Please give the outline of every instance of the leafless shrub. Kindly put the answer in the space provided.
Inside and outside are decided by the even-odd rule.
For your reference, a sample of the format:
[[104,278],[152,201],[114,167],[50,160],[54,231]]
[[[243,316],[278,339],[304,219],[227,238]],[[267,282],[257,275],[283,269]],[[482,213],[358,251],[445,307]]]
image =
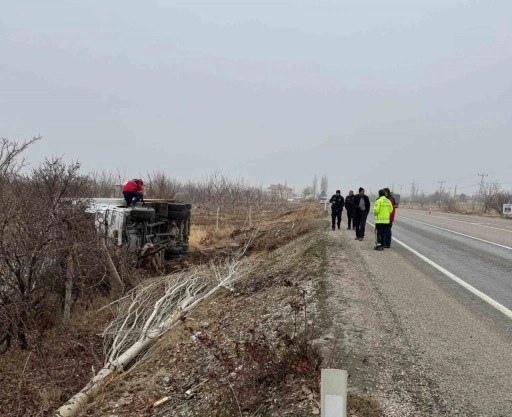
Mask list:
[[116,173],[111,173],[104,171],[99,172],[94,172],[89,175],[89,179],[91,183],[91,196],[99,198],[118,198],[121,196],[122,186],[124,182],[125,175],[121,174],[118,170]]
[[21,157],[22,153],[32,144],[41,139],[38,135],[37,137],[21,142],[2,137],[0,140],[0,179],[4,180],[16,176],[26,164],[25,159]]
[[451,198],[446,201],[446,206],[447,210],[451,212],[455,212],[458,210],[457,203],[457,201],[453,198]]
[[[198,335],[197,339],[210,357],[208,375],[214,386],[215,410],[221,415],[242,415],[263,412],[269,406],[268,399],[275,395],[275,391],[286,384],[288,378],[304,378],[317,372],[321,361],[317,349],[310,344],[307,332],[307,306],[304,295],[290,302],[294,325],[292,335],[282,331],[278,338],[269,337],[262,327],[255,323],[248,325],[247,333],[230,345],[223,343],[224,334],[220,327],[216,326],[209,331]],[[189,328],[190,333],[194,335],[194,329]]]
[[71,307],[71,296],[75,299],[98,285],[99,277],[104,276],[103,264],[91,260],[97,257],[97,236],[85,211],[86,202],[75,199],[91,193],[89,178],[79,175],[79,163],[64,164],[60,158],[54,157],[46,160],[28,176],[15,175],[9,183],[2,186],[4,207],[0,214],[0,316],[3,329],[0,339],[7,348],[13,338],[17,338],[22,349],[28,348],[30,339],[36,340],[43,332],[61,319],[65,293],[68,297],[67,309]]
[[484,208],[484,213],[487,213],[489,209],[496,208],[501,214],[501,208],[497,207],[498,198],[501,192],[501,185],[496,182],[488,183],[484,185],[481,189],[481,197]]
[[148,198],[165,199],[171,199],[175,198],[176,194],[180,189],[180,185],[178,181],[171,178],[162,171],[158,170],[147,174],[147,181],[145,181],[145,194]]
[[512,193],[502,192],[500,190],[500,192],[496,194],[491,204],[491,208],[495,210],[502,215],[503,215],[503,205],[508,203],[512,203]]

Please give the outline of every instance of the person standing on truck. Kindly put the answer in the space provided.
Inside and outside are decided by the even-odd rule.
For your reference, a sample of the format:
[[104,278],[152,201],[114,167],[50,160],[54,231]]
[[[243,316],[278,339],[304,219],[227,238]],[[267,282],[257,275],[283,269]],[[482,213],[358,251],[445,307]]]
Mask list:
[[386,235],[384,236],[384,240],[383,244],[384,248],[390,248],[391,243],[392,239],[392,227],[395,216],[395,214],[397,206],[396,201],[389,188],[383,188],[385,195],[390,201],[393,207],[393,210],[390,216],[390,221],[389,226],[386,230]]
[[385,240],[388,232],[390,220],[391,213],[393,212],[394,208],[391,202],[385,195],[385,192],[382,188],[379,192],[379,198],[375,202],[373,210],[375,217],[375,231],[376,235],[375,250],[383,251],[385,244]]
[[365,234],[365,230],[366,220],[370,210],[370,202],[369,197],[365,195],[365,191],[363,187],[360,187],[358,194],[354,196],[353,202],[354,208],[354,225],[356,233],[356,240],[363,241]]
[[341,195],[341,191],[336,189],[336,192],[329,201],[331,204],[332,229],[335,230],[336,223],[339,230],[340,228],[343,208],[344,206],[344,199]]
[[350,190],[348,195],[345,198],[345,207],[347,215],[348,223],[348,225],[347,230],[351,230],[351,227],[355,228],[354,213],[354,206],[353,204],[354,194],[353,190]]
[[140,201],[144,202],[143,195],[143,183],[142,179],[132,179],[125,184],[122,190],[124,198],[126,203],[126,207],[130,207],[133,203],[133,205]]

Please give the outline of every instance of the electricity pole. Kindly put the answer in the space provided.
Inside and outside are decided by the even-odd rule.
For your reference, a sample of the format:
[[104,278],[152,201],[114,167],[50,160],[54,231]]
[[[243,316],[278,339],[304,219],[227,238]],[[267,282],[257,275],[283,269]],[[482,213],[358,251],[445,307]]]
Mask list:
[[417,183],[413,182],[411,184],[410,182],[411,188],[411,202],[413,202],[415,201],[416,189],[416,184]]
[[439,206],[441,209],[442,205],[442,192],[443,184],[447,182],[445,181],[438,181],[439,185],[440,183],[439,196]]
[[486,177],[489,175],[487,174],[482,174],[478,173],[480,174],[476,174],[481,177],[480,188],[479,193],[481,198],[483,197],[484,183],[484,177]]

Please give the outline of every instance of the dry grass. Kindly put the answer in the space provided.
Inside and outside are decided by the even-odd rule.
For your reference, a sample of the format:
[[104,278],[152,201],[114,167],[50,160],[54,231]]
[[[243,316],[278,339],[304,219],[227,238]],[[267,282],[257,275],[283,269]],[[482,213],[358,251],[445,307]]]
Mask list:
[[198,226],[192,225],[191,227],[189,239],[189,244],[192,249],[202,248],[207,240],[209,233],[207,226]]
[[112,318],[107,312],[97,313],[96,308],[105,303],[105,299],[95,299],[76,307],[72,321],[68,324],[48,329],[45,333],[31,336],[31,350],[22,351],[16,346],[7,353],[0,356],[0,383],[2,387],[0,393],[1,417],[20,416],[44,416],[82,388],[93,375],[92,369],[100,369],[103,363],[102,340],[97,334]]
[[348,407],[349,409],[348,414],[352,417],[384,417],[383,411],[379,404],[374,400],[367,396],[358,394],[353,392],[349,392],[347,396]]

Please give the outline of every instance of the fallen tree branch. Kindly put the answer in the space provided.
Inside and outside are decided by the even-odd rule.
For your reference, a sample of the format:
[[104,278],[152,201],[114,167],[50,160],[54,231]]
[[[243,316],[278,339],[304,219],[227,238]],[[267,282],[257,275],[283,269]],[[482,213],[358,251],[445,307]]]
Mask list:
[[[106,361],[103,367],[89,382],[83,389],[69,400],[55,412],[54,417],[73,417],[93,398],[98,394],[108,377],[113,376],[116,371],[124,371],[143,352],[179,321],[180,317],[194,309],[199,303],[208,298],[221,288],[228,288],[247,274],[250,269],[243,261],[243,257],[251,242],[247,242],[244,248],[237,253],[235,257],[218,265],[212,264],[208,267],[199,268],[191,273],[185,273],[157,278],[134,289],[130,294],[132,301],[125,309],[107,328],[103,334],[110,344],[106,352]],[[162,296],[162,286],[164,291]]]

